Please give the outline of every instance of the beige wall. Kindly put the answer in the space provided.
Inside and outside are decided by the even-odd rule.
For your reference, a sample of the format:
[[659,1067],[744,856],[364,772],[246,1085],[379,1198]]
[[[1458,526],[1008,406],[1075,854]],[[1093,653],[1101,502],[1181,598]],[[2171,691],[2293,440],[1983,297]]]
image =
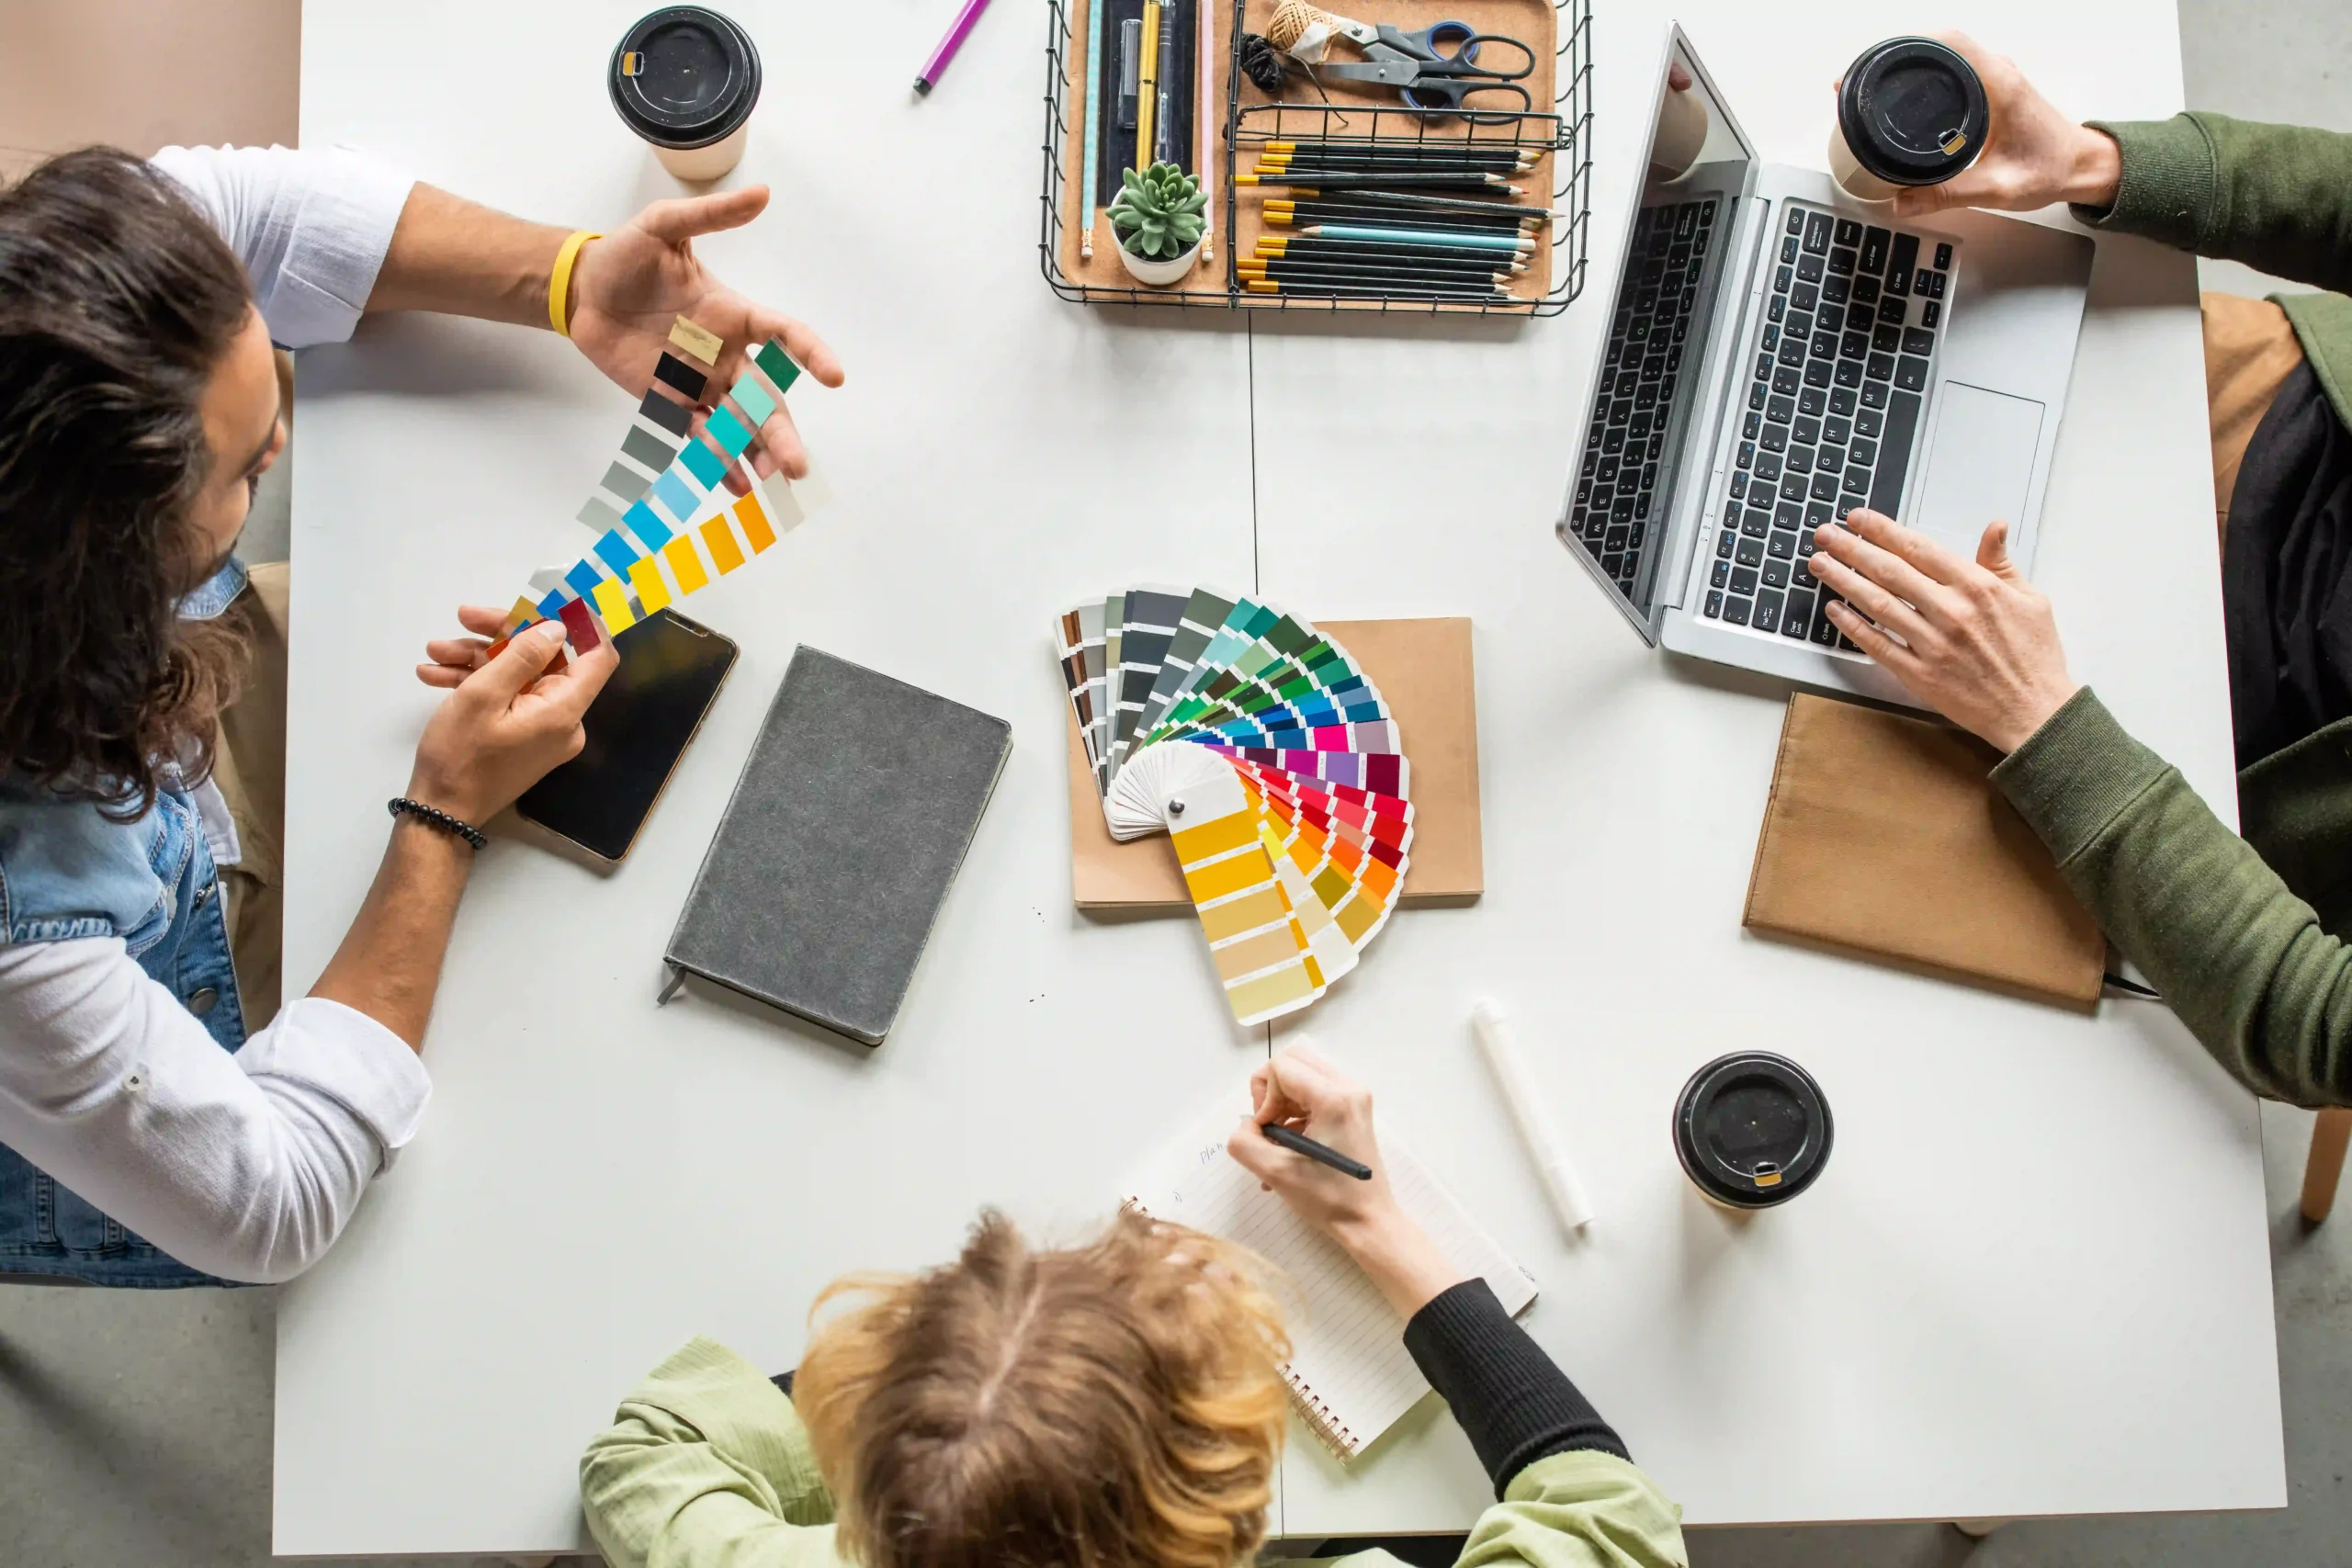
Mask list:
[[11,177],[53,152],[101,141],[145,156],[163,145],[196,142],[294,143],[298,130],[300,0],[0,0],[0,177]]

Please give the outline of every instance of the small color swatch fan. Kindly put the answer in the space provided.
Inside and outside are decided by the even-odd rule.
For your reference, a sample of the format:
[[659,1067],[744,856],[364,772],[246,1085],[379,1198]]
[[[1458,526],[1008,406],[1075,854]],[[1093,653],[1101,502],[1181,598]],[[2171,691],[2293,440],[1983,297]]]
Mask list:
[[1209,592],[1136,588],[1069,610],[1056,625],[1064,679],[1112,837],[1123,840],[1168,832],[1234,1016],[1246,1025],[1308,1007],[1353,965],[1395,907],[1408,865],[1413,814],[1397,728],[1377,689],[1347,652],[1305,622],[1264,603]]

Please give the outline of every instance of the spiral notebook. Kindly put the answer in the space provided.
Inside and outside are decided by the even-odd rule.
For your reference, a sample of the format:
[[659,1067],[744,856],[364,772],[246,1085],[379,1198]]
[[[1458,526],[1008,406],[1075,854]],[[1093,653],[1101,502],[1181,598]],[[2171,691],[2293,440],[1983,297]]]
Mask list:
[[[1248,1101],[1246,1094],[1221,1099],[1185,1138],[1170,1147],[1124,1189],[1124,1204],[1158,1220],[1179,1224],[1246,1246],[1283,1273],[1293,1355],[1283,1370],[1302,1416],[1321,1440],[1343,1460],[1352,1460],[1411,1409],[1431,1389],[1403,1345],[1404,1323],[1342,1249],[1302,1221],[1226,1153],[1226,1141]],[[1537,1283],[1428,1171],[1383,1119],[1377,1130],[1382,1161],[1399,1201],[1456,1266],[1485,1278],[1508,1313],[1516,1315],[1532,1303]]]

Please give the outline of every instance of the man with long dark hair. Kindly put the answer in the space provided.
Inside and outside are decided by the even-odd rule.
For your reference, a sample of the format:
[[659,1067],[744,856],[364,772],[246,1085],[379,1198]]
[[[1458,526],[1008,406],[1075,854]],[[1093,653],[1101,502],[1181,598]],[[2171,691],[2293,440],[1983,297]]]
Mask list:
[[[221,870],[274,857],[267,825],[232,810],[222,781],[243,797],[273,796],[269,758],[238,755],[237,735],[282,736],[283,688],[242,690],[254,643],[272,644],[271,604],[234,555],[254,484],[286,446],[276,348],[345,339],[364,311],[425,309],[562,332],[599,370],[634,392],[646,386],[673,317],[686,313],[731,344],[718,385],[740,369],[742,344],[778,335],[820,381],[840,384],[839,365],[806,328],[736,295],[700,265],[692,239],[752,221],[766,204],[762,187],[655,203],[607,237],[529,224],[414,183],[358,152],[171,148],[148,164],[100,148],[56,158],[0,195],[0,1272],[146,1287],[285,1280],[316,1260],[418,1125],[430,1088],[417,1055],[479,826],[582,744],[581,718],[615,661],[608,642],[550,674],[562,628],[536,626],[492,660],[480,636],[430,644],[420,677],[452,693],[424,728],[377,880],[311,994],[276,1010],[275,931],[230,902]],[[759,433],[757,473],[806,471],[797,434],[780,409]],[[495,612],[465,611],[469,632],[495,631]]]

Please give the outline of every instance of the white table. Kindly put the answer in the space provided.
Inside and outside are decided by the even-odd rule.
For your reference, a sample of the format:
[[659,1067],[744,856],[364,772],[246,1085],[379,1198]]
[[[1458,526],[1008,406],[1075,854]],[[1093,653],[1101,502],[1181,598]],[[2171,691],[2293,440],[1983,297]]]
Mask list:
[[[1406,914],[1305,1024],[1362,1067],[1422,1150],[1546,1284],[1529,1321],[1698,1523],[2278,1506],[2285,1500],[2255,1107],[2160,1010],[2110,1003],[2096,1021],[1742,937],[1737,915],[1781,716],[1781,691],[1645,655],[1550,536],[1601,306],[1520,331],[1377,329],[1084,310],[1054,302],[1035,273],[1040,20],[1019,6],[988,17],[933,100],[910,107],[905,83],[948,7],[840,35],[837,9],[769,0],[734,6],[763,45],[769,84],[744,171],[777,191],[764,221],[705,247],[730,277],[820,324],[851,367],[850,389],[794,398],[842,500],[691,610],[742,643],[743,660],[631,863],[609,878],[514,842],[485,854],[463,911],[428,1051],[437,1098],[427,1129],[324,1265],[285,1292],[279,1317],[276,1549],[282,1555],[514,1551],[577,1546],[576,1453],[631,1382],[689,1332],[709,1331],[779,1369],[797,1356],[807,1301],[838,1272],[944,1259],[983,1201],[1056,1235],[1080,1229],[1164,1117],[1234,1079],[1265,1043],[1224,1022],[1188,919],[1096,925],[1068,908],[1059,694],[1044,628],[1059,607],[1132,580],[1250,583],[1311,616],[1466,612],[1477,624],[1489,892],[1476,908]],[[618,395],[546,335],[420,320],[379,323],[301,365],[287,974],[306,984],[359,901],[429,698],[405,672],[451,604],[492,598],[585,536],[567,520],[625,414]],[[660,945],[790,649],[803,639],[1011,718],[1015,752],[890,1043],[873,1054],[704,998],[654,1013]],[[2040,559],[2081,676],[2224,807],[2229,750],[2190,266],[2144,246],[2104,242]],[[635,6],[307,6],[304,141],[370,145],[436,183],[533,216],[608,225],[672,186],[614,120],[599,73]],[[1839,1117],[1831,1172],[1788,1212],[1730,1224],[1690,1195],[1664,1134],[1673,1092],[1701,1060],[1747,1044],[1785,1050],[1816,1071]],[[1294,1440],[1280,1515],[1286,1534],[1463,1528],[1489,1495],[1464,1440],[1433,1401],[1351,1475]],[[2141,0],[2074,21],[2018,3],[1971,7],[2069,107],[2154,116],[2178,103],[2172,14]],[[1827,122],[1815,83],[1894,23],[1854,4],[1813,53],[1713,0],[1684,13],[1698,47],[1768,156],[1812,161]],[[1518,1012],[1604,1214],[1582,1247],[1557,1239],[1471,1054],[1463,1020],[1485,992]],[[1611,12],[1600,22],[1598,209],[1622,210],[1654,24]],[[931,235],[906,212],[904,175],[930,166],[945,221]],[[1410,568],[1384,570],[1340,543],[1393,545]]]

